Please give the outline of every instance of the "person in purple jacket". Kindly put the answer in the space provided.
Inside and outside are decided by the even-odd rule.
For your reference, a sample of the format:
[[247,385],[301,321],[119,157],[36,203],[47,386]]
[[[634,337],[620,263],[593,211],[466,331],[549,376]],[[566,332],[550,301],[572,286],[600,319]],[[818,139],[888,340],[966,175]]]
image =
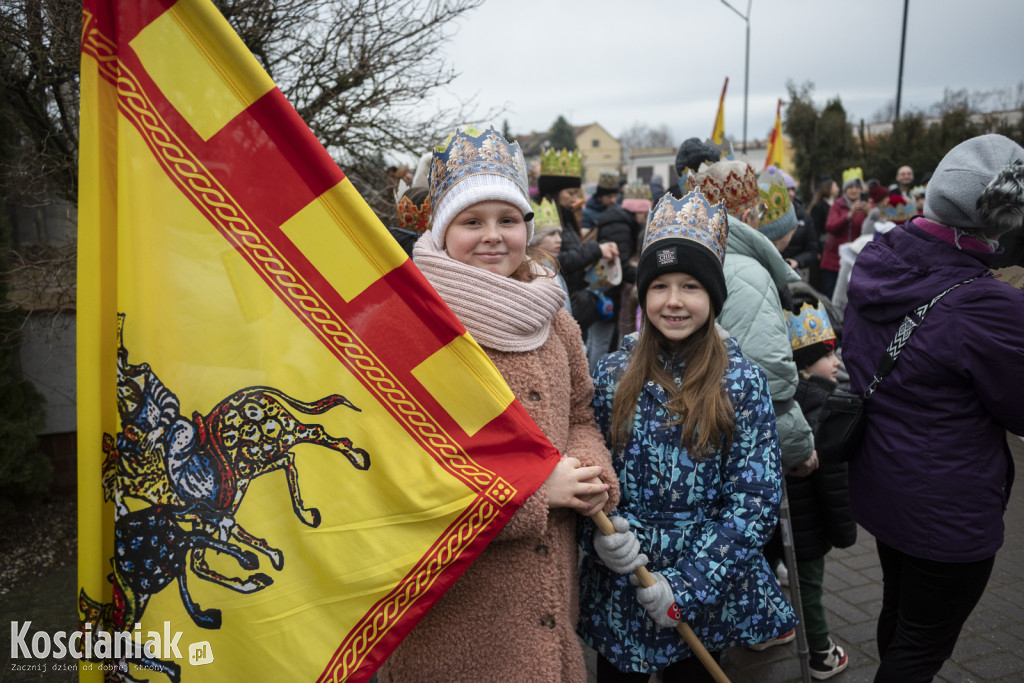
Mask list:
[[998,235],[1021,226],[1024,214],[1024,148],[1004,136],[984,135],[958,144],[941,160],[928,187],[923,218],[919,216],[865,246],[853,268],[843,331],[844,358],[853,391],[864,392],[904,316],[957,283],[978,278],[949,292],[932,307],[866,405],[867,428],[860,451],[848,465],[853,516],[876,540],[883,577],[883,603],[876,631],[880,662],[875,681],[929,682],[952,653],[964,623],[983,593],[1004,535],[1003,513],[1010,494],[1014,470],[1006,433],[1024,434],[1020,392],[1024,384],[1024,292],[990,277],[989,266],[998,251]]

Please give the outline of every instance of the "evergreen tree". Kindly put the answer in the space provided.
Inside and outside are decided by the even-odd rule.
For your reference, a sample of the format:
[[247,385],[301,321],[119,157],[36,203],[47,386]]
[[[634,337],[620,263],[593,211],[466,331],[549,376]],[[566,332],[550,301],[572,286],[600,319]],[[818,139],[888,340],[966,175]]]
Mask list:
[[863,156],[849,126],[845,110],[839,97],[829,100],[820,114],[812,100],[813,84],[805,83],[798,88],[791,82],[787,84],[790,98],[786,111],[784,130],[794,147],[794,160],[798,179],[807,200],[813,191],[816,179],[822,174],[827,173],[840,184],[843,170],[850,167],[862,165]]
[[[8,293],[10,279],[8,257],[11,241],[11,229],[6,192],[0,192],[0,523],[5,522],[21,504],[46,493],[51,479],[52,466],[48,458],[38,450],[37,433],[43,429],[45,422],[44,399],[32,384],[22,377],[19,364],[20,326],[26,314],[10,303]],[[0,105],[0,166],[5,166],[15,159],[21,142],[16,128],[4,108]],[[8,108],[11,98],[10,88],[0,84],[0,100]]]
[[553,124],[550,131],[548,139],[551,147],[556,150],[566,149],[571,151],[577,149],[576,137],[574,129],[563,116],[559,115]]
[[[44,398],[33,385],[22,377],[18,360],[20,341],[18,326],[25,314],[13,308],[8,301],[7,277],[0,277],[0,394],[0,522],[6,521],[16,510],[19,505],[45,494],[49,486],[52,470],[51,462],[38,448],[37,434],[43,429],[45,422]],[[6,208],[0,201],[0,273],[8,273],[7,255],[11,231]]]
[[841,184],[842,174],[845,169],[856,166],[863,166],[863,155],[847,120],[847,116],[839,96],[828,101],[821,114],[816,142],[817,146],[816,160],[822,172],[827,173]]
[[918,182],[926,172],[933,170],[947,153],[958,144],[972,137],[991,132],[1002,134],[1024,145],[1024,116],[1017,124],[1007,124],[988,116],[975,121],[966,94],[959,92],[947,92],[943,101],[934,106],[939,118],[938,122],[928,122],[921,112],[905,115],[893,123],[892,131],[858,139],[853,133],[840,99],[832,98],[820,112],[812,101],[813,84],[805,83],[798,87],[791,82],[787,84],[789,96],[784,123],[784,131],[794,147],[795,176],[798,180],[806,201],[813,192],[818,177],[825,172],[839,183],[844,169],[860,165],[866,179],[874,178],[886,185],[894,183],[897,169],[905,164],[912,167]]
[[934,168],[948,149],[943,150],[942,144],[938,142],[939,134],[926,125],[923,114],[917,113],[905,116],[894,123],[892,133],[879,135],[868,141],[864,168],[865,178],[876,178],[885,185],[895,182],[895,174],[898,168],[904,165],[913,167],[918,182],[925,172]]
[[1012,139],[1024,147],[1024,106],[1020,110],[1021,116],[1016,124],[997,124],[995,132],[996,132]]
[[797,88],[792,82],[788,82],[789,99],[784,118],[784,130],[794,148],[794,176],[797,180],[805,202],[809,201],[814,190],[816,176],[813,144],[818,121],[818,113],[811,97],[812,84],[806,83]]

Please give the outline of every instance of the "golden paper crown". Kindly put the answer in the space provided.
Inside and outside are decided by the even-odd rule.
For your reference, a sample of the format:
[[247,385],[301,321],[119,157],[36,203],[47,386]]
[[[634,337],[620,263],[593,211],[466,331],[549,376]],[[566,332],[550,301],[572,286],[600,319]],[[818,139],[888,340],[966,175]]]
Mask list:
[[787,323],[792,350],[804,348],[813,344],[835,339],[835,334],[830,320],[823,303],[819,301],[816,307],[805,302],[796,314],[786,310]]
[[641,199],[650,200],[652,199],[652,195],[650,187],[647,183],[639,182],[626,184],[623,189],[623,199]]
[[604,190],[609,191],[613,190],[617,192],[619,189],[620,174],[616,171],[606,170],[602,170],[599,175],[597,183],[597,187]]
[[757,204],[758,194],[757,177],[752,167],[745,162],[733,160],[723,160],[714,163],[705,170],[689,176],[686,180],[687,190],[699,189],[711,204],[724,202],[726,210],[731,214],[738,217]]
[[793,212],[794,216],[792,222],[792,227],[796,227],[796,220],[788,191],[784,184],[784,180],[777,174],[762,173],[758,177],[758,193],[760,201],[766,204],[766,210],[760,221],[760,225],[769,225]]
[[864,181],[863,172],[860,167],[853,167],[843,171],[842,178],[842,184],[844,189],[848,181],[855,179],[859,180],[863,186]]
[[576,150],[568,151],[564,148],[558,151],[550,149],[542,150],[540,161],[540,176],[555,176],[579,178],[582,174],[582,163],[580,153]]
[[542,229],[552,227],[561,227],[561,221],[558,210],[557,205],[553,202],[547,199],[543,199],[540,204],[535,203],[531,201],[531,205],[534,216],[533,220],[536,232],[540,232]]

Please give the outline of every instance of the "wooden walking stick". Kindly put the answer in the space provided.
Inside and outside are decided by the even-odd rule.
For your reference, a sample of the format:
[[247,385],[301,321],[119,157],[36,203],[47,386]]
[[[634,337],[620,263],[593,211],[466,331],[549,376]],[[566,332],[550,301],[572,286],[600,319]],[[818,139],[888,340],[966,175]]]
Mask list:
[[[719,665],[700,641],[687,623],[681,621],[677,623],[676,628],[692,651],[698,658],[717,683],[729,683],[729,679]],[[600,531],[605,535],[612,535],[616,532],[610,520],[603,512],[599,511],[591,517]],[[655,585],[656,581],[646,568],[642,566],[632,571],[642,586],[647,587]]]

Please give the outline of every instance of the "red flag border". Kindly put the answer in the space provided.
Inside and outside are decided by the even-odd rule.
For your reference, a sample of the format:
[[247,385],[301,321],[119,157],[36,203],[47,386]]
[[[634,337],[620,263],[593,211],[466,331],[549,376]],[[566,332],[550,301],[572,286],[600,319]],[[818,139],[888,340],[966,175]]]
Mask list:
[[363,616],[341,644],[319,680],[343,680],[354,672],[412,605],[443,577],[446,571],[459,564],[468,549],[490,539],[480,536],[497,518],[511,514],[505,508],[518,492],[503,478],[475,463],[466,452],[357,338],[341,317],[315,294],[295,268],[160,116],[135,74],[118,56],[117,45],[97,28],[94,15],[83,8],[82,52],[96,60],[100,76],[117,89],[120,112],[132,123],[170,179],[306,325],[439,464],[479,495],[394,589]]

